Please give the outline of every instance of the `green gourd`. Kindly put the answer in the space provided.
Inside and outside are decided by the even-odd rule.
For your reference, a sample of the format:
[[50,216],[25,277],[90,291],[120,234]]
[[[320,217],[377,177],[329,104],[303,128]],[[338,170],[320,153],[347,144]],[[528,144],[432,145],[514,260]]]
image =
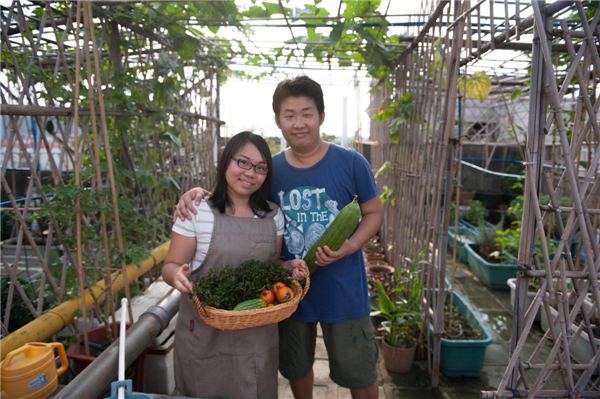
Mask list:
[[236,311],[252,310],[266,307],[266,303],[263,299],[257,298],[259,299],[253,299],[245,301],[242,302],[236,305],[233,310]]
[[331,224],[322,235],[311,247],[304,257],[309,269],[311,275],[318,267],[315,263],[317,259],[316,254],[318,248],[327,245],[331,250],[335,251],[339,249],[345,241],[355,230],[359,222],[361,215],[360,207],[357,201],[357,195],[354,200],[342,209]]

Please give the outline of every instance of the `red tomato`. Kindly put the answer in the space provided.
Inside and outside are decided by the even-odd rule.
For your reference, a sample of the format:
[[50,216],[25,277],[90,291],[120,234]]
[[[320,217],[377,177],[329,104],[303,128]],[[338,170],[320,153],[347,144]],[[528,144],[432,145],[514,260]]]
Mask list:
[[265,290],[260,293],[259,298],[264,300],[266,303],[268,305],[272,303],[274,301],[275,297],[272,291],[270,290]]
[[275,293],[276,294],[280,287],[285,287],[285,284],[280,282],[275,282],[277,283],[273,284],[273,293]]
[[279,289],[276,294],[277,300],[278,302],[283,303],[287,302],[293,299],[294,298],[294,294],[292,289],[286,286],[284,286]]

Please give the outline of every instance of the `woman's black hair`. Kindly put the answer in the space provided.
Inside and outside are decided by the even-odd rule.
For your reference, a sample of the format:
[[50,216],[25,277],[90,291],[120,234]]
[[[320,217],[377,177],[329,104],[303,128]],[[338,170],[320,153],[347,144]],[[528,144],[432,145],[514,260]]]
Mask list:
[[264,217],[267,212],[271,211],[267,201],[270,191],[273,171],[272,170],[272,160],[270,150],[268,145],[264,138],[251,132],[245,131],[235,135],[229,140],[222,153],[218,162],[217,173],[217,181],[211,197],[212,206],[218,208],[220,213],[225,213],[227,207],[233,208],[233,205],[228,196],[227,190],[228,186],[226,179],[226,173],[231,161],[232,157],[248,143],[253,144],[264,158],[268,168],[265,180],[259,189],[250,196],[249,204],[253,212],[260,217]]

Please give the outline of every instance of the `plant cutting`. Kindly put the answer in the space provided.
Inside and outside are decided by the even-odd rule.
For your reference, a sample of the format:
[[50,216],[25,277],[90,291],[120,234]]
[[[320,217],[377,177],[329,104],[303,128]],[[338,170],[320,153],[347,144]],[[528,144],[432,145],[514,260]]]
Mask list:
[[367,253],[376,252],[380,253],[384,252],[383,248],[379,242],[375,239],[370,239],[363,247],[364,252]]

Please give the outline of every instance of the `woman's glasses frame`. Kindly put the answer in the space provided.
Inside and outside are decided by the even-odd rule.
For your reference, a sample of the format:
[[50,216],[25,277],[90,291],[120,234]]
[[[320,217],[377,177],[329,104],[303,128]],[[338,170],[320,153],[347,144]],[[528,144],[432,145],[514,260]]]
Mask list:
[[247,170],[254,168],[254,170],[257,174],[266,175],[268,171],[268,167],[264,165],[256,165],[244,159],[243,159],[232,157],[232,160],[236,161],[238,166],[242,169]]

